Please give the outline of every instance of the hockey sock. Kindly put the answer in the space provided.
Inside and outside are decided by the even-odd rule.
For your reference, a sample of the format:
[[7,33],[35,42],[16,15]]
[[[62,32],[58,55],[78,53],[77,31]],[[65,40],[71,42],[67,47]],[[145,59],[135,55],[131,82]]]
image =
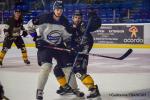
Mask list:
[[72,69],[71,67],[67,67],[63,68],[63,71],[65,75],[65,77],[68,83],[68,80],[70,75],[70,78],[68,85],[69,84],[70,85],[72,89],[77,89],[78,88],[76,78],[74,73],[71,74],[71,77],[70,74]]
[[2,62],[4,57],[6,53],[7,52],[1,51],[0,54],[0,61]]
[[94,81],[90,75],[87,75],[81,79],[82,83],[89,89],[91,88],[95,88]]
[[64,87],[67,83],[65,76],[59,76],[61,77],[57,77],[57,80],[60,85],[60,86]]
[[23,52],[22,53],[22,57],[24,61],[27,60],[28,60],[27,52],[25,51]]
[[52,67],[52,64],[48,63],[44,63],[41,67],[41,68],[38,79],[38,84],[37,88],[41,90],[43,90],[48,79],[48,77]]

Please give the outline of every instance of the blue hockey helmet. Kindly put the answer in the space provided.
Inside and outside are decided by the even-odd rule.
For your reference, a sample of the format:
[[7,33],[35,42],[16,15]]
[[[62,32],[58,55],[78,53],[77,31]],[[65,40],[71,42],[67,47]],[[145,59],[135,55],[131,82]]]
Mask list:
[[82,18],[82,12],[79,10],[75,10],[73,16],[81,16]]
[[19,7],[15,7],[14,10],[14,12],[22,12],[22,11]]
[[53,10],[58,9],[64,9],[63,1],[59,0],[56,0],[53,5]]

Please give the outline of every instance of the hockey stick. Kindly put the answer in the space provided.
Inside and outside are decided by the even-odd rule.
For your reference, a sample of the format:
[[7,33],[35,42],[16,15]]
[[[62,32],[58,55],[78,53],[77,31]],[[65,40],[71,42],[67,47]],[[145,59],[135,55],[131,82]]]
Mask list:
[[[133,51],[132,49],[128,49],[122,56],[118,57],[107,56],[93,53],[89,53],[85,55],[97,56],[95,57],[101,57],[113,59],[119,60],[123,60],[130,55]],[[69,49],[60,48],[56,47],[49,47],[51,46],[47,47],[47,46],[45,47],[49,48],[61,51],[65,51],[69,53],[71,53],[71,50]],[[83,54],[79,52],[77,52],[80,54]]]
[[107,58],[119,60],[122,60],[129,56],[133,51],[132,49],[128,49],[122,56],[118,57],[105,56],[103,55],[90,53],[88,55],[94,56]]

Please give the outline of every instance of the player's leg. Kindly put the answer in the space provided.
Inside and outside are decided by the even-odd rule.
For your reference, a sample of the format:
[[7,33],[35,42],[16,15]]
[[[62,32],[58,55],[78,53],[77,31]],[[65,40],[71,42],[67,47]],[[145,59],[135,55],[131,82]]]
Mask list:
[[60,89],[61,92],[58,93],[61,95],[66,94],[67,93],[71,91],[72,91],[72,89],[68,84],[64,73],[62,69],[58,64],[56,67],[55,65],[53,72],[54,70],[54,74],[60,86],[61,91]]
[[0,53],[0,67],[2,67],[2,65],[3,63],[2,64],[5,54],[6,56],[6,54],[8,50],[9,49],[10,49],[13,42],[14,41],[10,38],[8,37],[7,36],[4,40],[2,49]]
[[25,64],[30,64],[30,61],[28,59],[27,51],[25,47],[21,47],[22,57],[23,60]]
[[[57,54],[54,55],[55,60],[56,58],[57,63],[56,67],[55,65],[53,72],[54,70],[54,74],[60,86],[61,91],[58,93],[62,95],[67,93],[71,91],[72,91],[72,89],[68,84],[66,77],[62,69],[66,64],[67,54],[64,52],[57,51]],[[64,56],[66,55],[66,57]],[[65,60],[64,58],[65,57]]]
[[1,68],[3,64],[3,60],[6,53],[8,49],[7,47],[3,47],[1,52],[0,53],[0,66]]
[[98,87],[99,86],[95,85],[93,78],[91,76],[87,74],[87,68],[88,60],[88,56],[84,56],[86,57],[81,58],[83,57],[79,57],[79,59],[77,61],[76,68],[75,66],[74,70],[76,77],[78,77],[85,86],[89,89],[90,93],[87,97],[88,98],[94,98],[100,96],[99,89],[98,91]]
[[75,74],[77,75],[77,76],[85,86],[89,89],[90,93],[87,97],[88,98],[94,98],[100,96],[100,93],[97,85],[94,84],[94,80],[93,79],[90,75],[86,74],[82,74],[79,72]]
[[[71,88],[75,90],[75,89],[79,89],[77,88],[77,82],[76,81],[75,75],[73,74],[71,75],[71,78],[70,80],[69,83],[68,83],[69,76],[71,71],[71,67],[63,68],[62,69],[60,68],[60,69],[58,69],[58,66],[56,65],[55,68],[53,70],[54,72],[56,72],[57,70],[62,70],[64,73],[65,74],[65,77],[68,84],[69,84],[69,86],[71,86]],[[56,92],[57,94],[61,94],[61,92],[63,92],[63,90],[61,86],[59,88]],[[54,73],[55,74],[55,73]],[[55,76],[56,76],[56,75]],[[72,92],[71,93],[72,93]]]
[[[66,54],[64,53],[63,57],[62,57],[62,60],[63,60],[63,72],[64,72],[67,82],[71,87],[73,90],[78,90],[78,85],[77,85],[77,81],[76,80],[75,74],[73,73],[71,74],[72,71],[72,65],[74,64],[72,62],[74,60],[74,56],[72,57],[72,55],[69,54],[67,52]],[[68,81],[69,80],[69,77],[70,77],[70,81]],[[66,58],[65,61],[63,59]],[[70,76],[71,75],[71,76]]]
[[[79,89],[77,87],[77,83],[74,73],[70,74],[72,71],[72,67],[71,69],[72,63],[70,61],[72,60],[68,58],[70,58],[70,55],[63,53],[60,57],[58,56],[56,57],[57,61],[57,66],[55,66],[54,71],[54,73],[59,83],[62,84],[62,83],[65,84],[67,83],[72,89],[72,91],[69,91],[65,92],[66,90],[62,88],[64,87],[60,85],[59,91],[58,89],[57,91],[58,94],[72,93],[79,97],[83,97],[84,95],[84,93],[79,91]],[[71,75],[70,81],[68,81],[70,76]],[[62,81],[59,81],[60,80]]]
[[38,63],[41,67],[38,78],[37,87],[36,99],[39,100],[43,100],[43,91],[45,86],[48,79],[49,73],[51,72],[52,64],[52,57],[50,57],[49,50],[45,49],[38,49],[37,55]]
[[[64,74],[65,74],[65,78],[66,78],[68,85],[69,83],[69,87],[70,85],[72,89],[77,89],[78,88],[77,85],[76,79],[74,74],[71,74],[71,80],[70,80],[68,84],[68,81],[72,68],[72,65],[70,57],[68,54],[69,53],[61,52],[61,57],[57,56],[56,58],[58,62],[59,63],[57,64],[55,69],[54,67],[54,73],[56,68],[57,70],[58,64],[61,65],[60,67],[63,68],[59,70],[63,70]],[[57,91],[58,95],[59,94],[64,91],[62,89],[62,88],[60,87]]]
[[30,61],[28,59],[27,51],[25,47],[25,44],[21,36],[19,37],[17,37],[17,38],[14,42],[19,50],[20,49],[21,49],[22,57],[23,60],[25,64],[30,64]]
[[[71,87],[73,89],[78,89],[78,87],[75,75],[73,72],[71,75],[71,77],[70,74],[72,70],[72,68],[73,67],[69,66],[67,67],[62,68],[63,71],[65,75],[67,82]],[[68,83],[69,76],[70,78],[70,80]]]
[[[57,63],[56,67],[55,65],[53,72],[54,70],[54,74],[57,80],[60,85],[60,88],[61,86],[63,90],[63,86],[64,87],[68,85],[65,74],[64,73],[62,69],[65,65],[66,63],[67,56],[66,57],[64,56],[68,54],[65,53],[65,52],[56,51],[55,53],[57,54],[54,54],[54,58],[56,59]],[[64,60],[64,57],[66,58]]]

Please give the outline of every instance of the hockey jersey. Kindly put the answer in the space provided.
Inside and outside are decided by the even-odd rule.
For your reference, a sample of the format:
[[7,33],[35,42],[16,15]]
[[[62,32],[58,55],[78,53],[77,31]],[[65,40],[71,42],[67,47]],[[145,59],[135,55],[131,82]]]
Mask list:
[[68,32],[71,32],[71,29],[69,28],[70,26],[68,20],[63,16],[62,15],[59,21],[55,21],[53,18],[53,13],[48,13],[46,14],[45,14],[39,17],[35,20],[33,20],[29,21],[26,27],[28,31],[35,30],[36,30],[37,36],[38,37],[37,40],[39,40],[43,42],[43,41],[47,43],[47,45],[57,46],[58,45],[63,43],[61,42],[65,42],[68,41],[69,37],[70,39],[71,34]]
[[15,20],[14,17],[11,17],[5,24],[4,32],[6,36],[13,37],[20,36],[21,29],[22,30],[24,30],[23,23],[23,21],[21,17],[19,20]]

